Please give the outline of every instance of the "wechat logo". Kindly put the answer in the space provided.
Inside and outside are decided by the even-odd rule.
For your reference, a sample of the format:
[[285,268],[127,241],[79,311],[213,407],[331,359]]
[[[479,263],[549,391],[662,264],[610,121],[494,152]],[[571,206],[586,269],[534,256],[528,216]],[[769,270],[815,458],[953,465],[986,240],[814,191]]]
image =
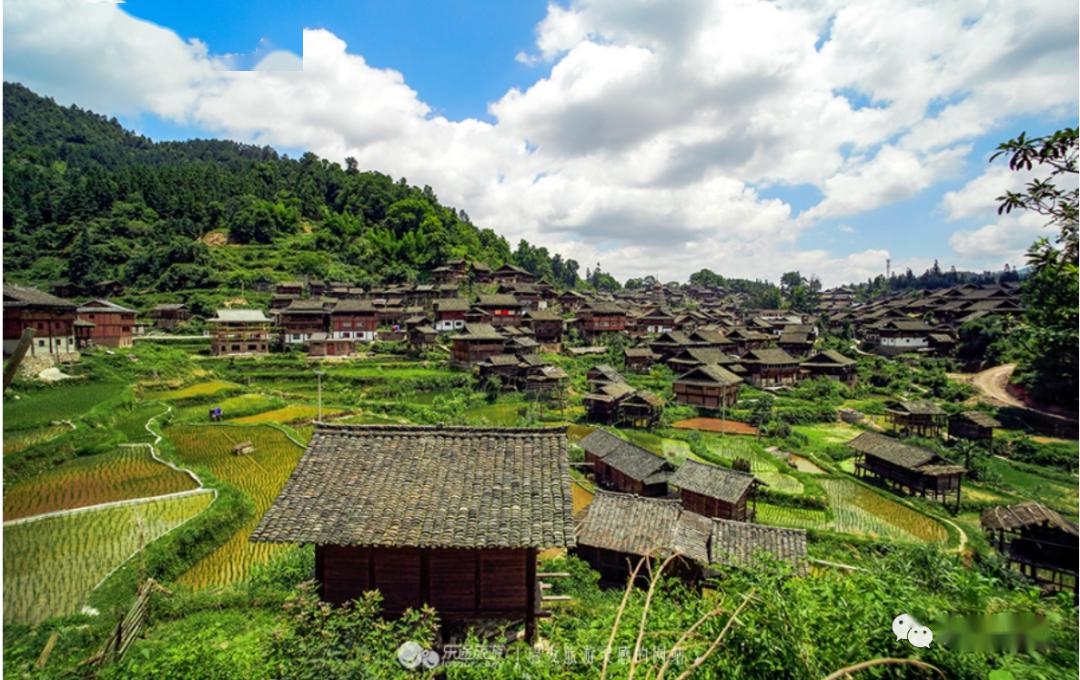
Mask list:
[[909,614],[901,614],[894,619],[892,623],[892,630],[898,640],[904,639],[914,646],[922,648],[928,648],[933,640],[933,632],[927,627],[922,625]]
[[435,650],[423,648],[421,645],[413,641],[407,641],[400,646],[397,650],[397,657],[400,664],[407,670],[417,670],[422,666],[428,670],[434,669],[440,663],[440,656]]

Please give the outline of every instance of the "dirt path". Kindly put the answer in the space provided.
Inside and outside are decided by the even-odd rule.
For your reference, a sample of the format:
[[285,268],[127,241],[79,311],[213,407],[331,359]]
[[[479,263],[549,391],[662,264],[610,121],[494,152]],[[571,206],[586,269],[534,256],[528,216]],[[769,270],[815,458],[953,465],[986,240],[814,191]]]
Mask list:
[[981,397],[993,405],[1006,406],[1023,409],[1055,418],[1073,420],[1060,414],[1031,407],[1008,391],[1007,387],[1012,374],[1016,368],[1014,364],[1006,364],[992,367],[975,374],[950,374],[951,379],[972,384],[979,392]]

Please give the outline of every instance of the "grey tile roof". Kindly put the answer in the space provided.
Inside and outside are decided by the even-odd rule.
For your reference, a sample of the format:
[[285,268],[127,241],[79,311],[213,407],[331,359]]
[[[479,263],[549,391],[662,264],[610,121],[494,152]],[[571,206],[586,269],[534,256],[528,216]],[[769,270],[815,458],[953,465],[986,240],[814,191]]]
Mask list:
[[805,367],[824,367],[847,366],[855,365],[856,361],[843,355],[835,350],[824,350],[818,352],[801,363]]
[[574,543],[565,428],[510,429],[420,426],[319,425],[290,479],[252,534],[251,541],[394,547],[519,548],[573,547]]
[[893,464],[905,468],[914,469],[927,464],[938,458],[936,454],[926,449],[906,444],[890,437],[873,432],[865,432],[848,442],[848,446],[857,451],[874,456]]
[[798,564],[806,557],[806,532],[801,529],[788,529],[707,517],[683,509],[677,500],[650,498],[599,490],[595,495],[578,528],[577,541],[579,545],[630,554],[664,556],[678,552],[701,564],[729,564],[735,566],[749,566],[758,552],[763,550],[782,560]]
[[440,312],[467,312],[471,306],[467,300],[460,298],[449,298],[447,299],[439,300],[434,303],[435,309]]
[[984,529],[1013,531],[1023,528],[1044,525],[1048,525],[1059,529],[1073,536],[1078,536],[1078,530],[1075,524],[1067,520],[1058,513],[1035,501],[1028,501],[1010,506],[999,506],[986,509],[981,513],[980,522]]
[[337,302],[331,310],[332,314],[342,313],[375,312],[375,308],[372,302],[368,300],[363,300],[345,299]]
[[895,410],[904,413],[915,415],[946,415],[945,411],[931,401],[925,400],[913,400],[911,401],[900,401]]
[[677,377],[673,382],[681,384],[713,386],[717,385],[725,387],[743,382],[742,378],[737,375],[727,368],[716,365],[701,365],[693,368],[684,374]]
[[1001,427],[1001,423],[996,419],[986,413],[978,411],[967,411],[952,417],[960,419],[964,419],[982,427],[995,428]]
[[667,460],[630,442],[615,436],[603,430],[596,430],[581,440],[580,444],[585,450],[598,456],[608,465],[632,479],[643,481],[651,476],[664,470],[671,469]]
[[705,464],[688,459],[678,469],[670,480],[671,484],[685,490],[721,500],[730,503],[734,503],[747,493],[756,480],[754,475],[717,466]]
[[764,365],[775,365],[798,364],[798,360],[793,357],[784,350],[777,348],[766,348],[764,349],[754,349],[749,351],[743,359],[743,363],[754,363]]
[[49,293],[41,291],[35,288],[9,284],[3,284],[4,307],[42,306],[53,307],[66,307],[75,308],[78,304],[66,299],[60,298]]
[[728,564],[734,566],[746,566],[752,564],[756,554],[761,551],[769,553],[777,559],[798,565],[806,556],[806,530],[783,528],[716,518],[713,522],[710,550],[710,562],[717,564]]

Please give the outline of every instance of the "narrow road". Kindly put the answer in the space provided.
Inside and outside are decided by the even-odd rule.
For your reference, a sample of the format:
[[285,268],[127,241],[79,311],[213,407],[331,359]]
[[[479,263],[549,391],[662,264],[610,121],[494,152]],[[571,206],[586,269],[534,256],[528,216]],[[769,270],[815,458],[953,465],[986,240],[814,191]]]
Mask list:
[[1059,414],[1031,407],[1007,391],[1007,387],[1010,378],[1016,367],[1014,364],[1006,364],[993,367],[972,375],[953,375],[954,379],[970,383],[979,391],[982,396],[993,404],[1019,408],[1059,419],[1076,420]]

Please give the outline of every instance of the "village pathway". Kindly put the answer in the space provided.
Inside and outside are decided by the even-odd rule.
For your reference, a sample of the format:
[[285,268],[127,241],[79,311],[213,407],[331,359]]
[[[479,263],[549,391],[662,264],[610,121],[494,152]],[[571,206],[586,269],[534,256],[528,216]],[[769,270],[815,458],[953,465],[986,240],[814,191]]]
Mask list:
[[1075,421],[1075,418],[1069,418],[1061,414],[1032,407],[1009,392],[1007,386],[1012,375],[1016,368],[1015,364],[1005,364],[993,367],[974,374],[949,374],[952,379],[971,384],[978,390],[983,398],[993,404],[1013,407],[1027,410],[1047,416]]

